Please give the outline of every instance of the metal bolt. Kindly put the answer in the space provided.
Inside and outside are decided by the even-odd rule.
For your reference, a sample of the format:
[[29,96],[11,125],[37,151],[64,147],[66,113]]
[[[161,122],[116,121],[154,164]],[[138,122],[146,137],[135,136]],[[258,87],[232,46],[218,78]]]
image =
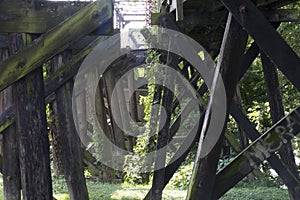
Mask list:
[[25,58],[21,58],[18,63],[18,66],[16,67],[20,68],[24,67],[26,63],[26,59]]
[[99,12],[95,10],[92,14],[92,18],[98,18],[99,16]]
[[245,14],[247,11],[247,6],[243,4],[239,7],[239,10],[241,14]]

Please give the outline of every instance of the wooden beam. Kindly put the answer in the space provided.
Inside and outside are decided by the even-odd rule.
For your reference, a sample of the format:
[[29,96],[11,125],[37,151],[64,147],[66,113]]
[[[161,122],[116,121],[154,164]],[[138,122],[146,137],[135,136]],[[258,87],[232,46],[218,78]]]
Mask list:
[[0,115],[0,133],[1,133],[7,128],[12,125],[15,121],[15,117],[14,106],[10,106],[10,107],[3,111]]
[[[267,158],[267,160],[270,164],[271,166],[278,174],[282,179],[284,183],[288,186],[296,186],[291,184],[298,182],[298,178],[294,174],[278,157],[278,156],[273,153],[271,153],[269,158]],[[231,111],[231,114],[236,121],[238,123],[242,130],[244,130],[250,139],[252,141],[256,141],[261,135],[252,124],[248,118],[243,114],[243,112],[239,106],[233,103]],[[221,192],[222,190],[224,193],[245,177],[243,176],[238,177],[239,172],[237,171],[232,174],[236,179],[232,180],[233,179],[229,179],[225,180],[228,181],[219,187],[221,188],[215,188],[215,194],[222,195]]]
[[[14,105],[15,101],[13,93],[12,87],[8,87],[8,88],[0,93],[0,112],[3,112],[7,115],[0,119],[0,124],[4,121],[4,126],[0,126],[0,130],[3,134],[1,147],[2,151],[1,164],[1,172],[3,176],[3,196],[5,200],[21,200],[21,178],[19,160],[19,151],[17,137],[17,131],[15,122],[15,109]],[[10,34],[6,36],[7,42],[10,41],[10,43],[7,47],[7,49],[1,49],[0,53],[1,55],[1,60],[5,60],[10,54],[19,50],[23,45],[22,36],[14,34]]]
[[[226,128],[226,124],[231,105],[232,99],[238,82],[241,69],[243,62],[244,51],[246,46],[248,35],[233,17],[231,14],[229,14],[223,39],[222,46],[220,52],[220,57],[216,68],[219,67],[220,71],[219,73],[222,75],[222,79],[224,83],[226,94],[226,102],[227,106],[226,111],[225,121],[223,129],[216,143],[212,149],[206,157],[202,158],[198,156],[196,158],[190,185],[188,192],[187,199],[202,199],[206,198],[210,199],[213,195],[213,189],[215,182],[216,171],[219,158]],[[201,154],[201,143],[198,147],[197,155]]]
[[[262,135],[254,142],[242,152],[228,165],[219,172],[218,172],[215,184],[214,195],[213,199],[217,199],[225,192],[232,187],[232,182],[236,182],[236,183],[260,165],[265,159],[270,158],[271,154],[277,151],[289,140],[290,140],[300,132],[300,106],[298,108],[281,120],[270,129],[266,133]],[[295,179],[291,179],[289,184],[300,184],[299,180],[294,183]],[[230,184],[231,186],[227,185]]]
[[[70,195],[70,199],[77,199],[88,200],[88,193],[84,176],[83,167],[83,160],[81,148],[81,143],[80,139],[79,134],[76,130],[75,123],[72,112],[72,102],[72,98],[73,86],[74,84],[72,80],[71,80],[64,85],[65,86],[59,88],[56,92],[57,111],[56,115],[58,124],[57,128],[58,132],[56,133],[58,138],[61,143],[62,155],[62,162],[64,171],[64,175],[67,183],[68,189]],[[67,62],[71,59],[71,52],[65,51],[60,54],[54,58],[53,66],[56,70],[63,66]]]
[[44,33],[74,14],[82,8],[87,5],[87,2],[67,2],[39,1],[19,1],[13,0],[9,1],[5,1],[1,0],[0,3],[0,33],[30,33],[39,34]]
[[228,9],[245,30],[252,36],[257,44],[260,48],[285,75],[298,90],[300,90],[300,78],[299,80],[300,72],[300,59],[298,56],[276,31],[272,25],[268,21],[265,17],[253,3],[249,0],[237,0],[233,1],[227,0],[221,0]]
[[13,56],[12,56],[0,64],[0,71],[2,72],[0,75],[0,91],[1,91],[10,85],[41,65],[55,55],[65,49],[69,44],[94,30],[109,19],[112,15],[112,4],[104,0],[101,0],[90,4],[65,21],[49,31],[37,39],[30,45]]
[[[18,144],[20,166],[22,189],[22,197],[24,200],[43,199],[52,199],[52,184],[50,166],[50,162],[49,141],[47,129],[46,115],[44,95],[44,88],[42,67],[39,67],[18,81],[12,86],[15,103],[16,117],[16,126],[17,132],[16,136]],[[31,42],[31,36],[24,34],[23,40],[25,46]]]
[[268,10],[263,12],[267,19],[271,22],[299,22],[300,20],[300,11],[297,9],[278,9],[276,10]]
[[93,49],[95,47],[109,37],[104,36],[100,36],[93,41],[72,58],[66,65],[60,68],[52,74],[47,78],[45,80],[45,96],[47,97],[57,89],[67,82],[69,80],[76,75],[80,66],[81,62]]
[[[281,93],[277,70],[273,63],[261,52],[261,57],[264,74],[265,83],[267,91],[270,110],[272,120],[273,124],[274,124],[282,118],[284,117],[284,108]],[[293,153],[293,150],[291,141],[289,141],[279,150],[279,154],[282,160],[287,166],[297,179],[300,180],[296,163],[295,162],[295,157]],[[292,200],[296,199],[300,199],[300,184],[295,186],[288,186],[289,194]],[[284,180],[284,176],[282,179]]]
[[[173,175],[180,166],[183,161],[184,161],[190,150],[194,145],[199,138],[200,133],[199,132],[199,128],[197,127],[193,127],[189,133],[188,136],[196,138],[195,139],[190,145],[187,138],[181,146],[184,146],[189,145],[185,152],[181,155],[182,152],[184,148],[180,147],[179,149],[172,158],[170,162],[171,164],[167,166],[164,183],[164,186],[166,186]],[[244,74],[250,66],[259,53],[259,49],[255,43],[252,43],[251,47],[248,49],[244,56],[243,63],[241,71],[241,73],[239,76],[239,81],[243,76]],[[176,127],[179,125],[177,121],[180,121],[180,116],[181,118],[182,113],[189,112],[190,107],[191,109],[191,104],[187,104],[179,115],[175,121],[171,126],[171,137],[174,133],[175,136]],[[204,84],[198,88],[197,91],[201,97],[207,90],[207,88],[205,84]],[[204,114],[202,112],[202,115],[199,121],[199,127],[202,127],[203,119]],[[144,199],[149,200],[150,199],[150,195],[152,188],[151,188]]]

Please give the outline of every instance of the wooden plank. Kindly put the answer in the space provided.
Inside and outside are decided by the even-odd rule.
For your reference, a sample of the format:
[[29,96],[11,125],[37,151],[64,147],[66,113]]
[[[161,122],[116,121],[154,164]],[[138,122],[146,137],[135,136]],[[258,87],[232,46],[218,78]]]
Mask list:
[[[162,125],[161,123],[164,122],[162,129],[158,133],[156,149],[155,160],[152,187],[151,199],[160,200],[162,199],[162,192],[164,188],[164,182],[166,170],[165,166],[166,162],[167,153],[167,149],[165,148],[168,144],[170,136],[170,127],[172,112],[172,104],[174,95],[173,92],[175,90],[175,86],[173,83],[173,88],[169,88],[165,87],[163,88],[162,107],[164,107],[166,114],[167,115],[160,119],[160,125]],[[164,82],[168,85],[172,85],[175,77],[169,76],[172,74],[167,71],[163,73],[165,73],[165,78]],[[167,63],[168,66],[174,66],[178,65],[178,59],[174,59],[174,55],[169,59],[174,61],[171,63]],[[171,42],[170,40],[166,42]]]
[[298,90],[300,90],[300,78],[299,80],[300,72],[300,58],[282,38],[264,16],[253,3],[249,0],[238,0],[234,1],[226,0],[221,0],[225,6],[226,6],[236,19],[254,39],[257,44],[260,48],[285,75]]
[[279,9],[275,10],[271,10],[265,11],[263,12],[267,19],[271,22],[299,22],[300,20],[300,11],[296,9]]
[[[14,102],[12,87],[8,87],[8,88],[0,93],[0,112],[6,115],[4,119],[0,119],[0,124],[4,121],[4,126],[0,126],[0,130],[3,134],[2,143],[2,147],[1,172],[3,176],[3,196],[5,200],[21,200],[21,179],[19,163],[19,159],[18,144],[17,139],[16,126],[14,122],[15,117],[14,116],[15,111],[13,106]],[[16,35],[10,35],[9,38],[11,43],[7,50],[3,50],[1,53],[1,60],[6,59],[9,54],[8,52],[13,52],[18,50],[22,45],[22,40],[19,40],[20,36]]]
[[[42,69],[41,67],[36,69],[13,85],[13,91],[16,108],[17,139],[19,147],[19,154],[22,190],[22,197],[24,200],[45,199],[43,200],[52,199],[52,185],[50,167],[50,161],[49,142],[47,130],[46,115],[44,96],[44,90]],[[29,41],[31,36],[27,36],[26,45]]]
[[93,41],[78,53],[72,57],[72,59],[65,65],[60,68],[52,74],[47,78],[45,80],[45,94],[46,98],[48,96],[76,75],[81,64],[81,62],[94,48],[95,47],[109,37],[104,36],[100,36]]
[[[202,114],[200,118],[199,123],[194,125],[184,141],[177,151],[176,151],[174,155],[169,162],[172,164],[168,164],[165,170],[164,183],[164,187],[166,186],[174,174],[178,169],[189,153],[192,148],[199,139],[200,135],[200,131],[199,127],[202,127],[205,113],[203,114]],[[150,200],[150,195],[153,189],[151,188],[148,192],[144,199],[145,200]]]
[[[270,129],[266,133],[262,135],[254,142],[242,152],[228,165],[224,168],[217,174],[216,183],[214,191],[214,199],[218,198],[231,187],[233,182],[237,183],[240,180],[261,164],[265,159],[270,158],[271,154],[277,151],[286,143],[300,132],[300,106],[297,109],[281,120]],[[227,185],[230,184],[231,186]]]
[[[229,14],[221,48],[220,53],[220,57],[216,68],[219,67],[223,82],[225,87],[226,95],[226,102],[227,106],[226,111],[226,117],[225,122],[227,121],[233,96],[238,82],[241,71],[241,67],[243,63],[243,58],[247,40],[248,36],[231,14]],[[222,145],[224,139],[224,135],[226,128],[226,123],[225,123],[222,131],[219,138],[217,142],[213,148],[207,156],[203,158],[200,157],[201,153],[202,144],[199,144],[193,172],[191,179],[190,186],[188,192],[187,199],[208,199],[212,198],[213,194],[213,189],[215,182],[216,171]]]
[[[185,141],[181,146],[185,146],[189,145],[186,151],[181,156],[181,154],[183,150],[179,148],[179,149],[172,158],[170,163],[173,163],[169,166],[167,166],[165,178],[165,186],[166,186],[173,175],[180,166],[183,161],[184,161],[190,150],[194,145],[199,138],[199,132],[196,132],[197,129],[194,126],[189,133],[188,135],[193,135],[190,137],[195,137],[194,143],[190,144],[188,142],[188,137]],[[241,72],[239,76],[239,81],[243,76],[244,74],[250,66],[259,53],[259,49],[255,43],[253,43],[247,51],[244,56],[243,61]],[[207,88],[205,84],[204,84],[198,88],[197,91],[201,97],[207,90]],[[175,122],[180,120],[180,118],[182,114],[180,114],[172,125],[171,128],[171,137],[173,134],[175,130],[176,132],[176,126],[179,124]],[[191,107],[190,104],[187,104],[181,113],[188,112]],[[150,195],[152,188],[151,188],[144,199],[146,199],[144,200],[150,199]],[[203,122],[203,113],[200,119],[199,127],[201,127]],[[193,134],[195,133],[196,135]]]
[[[273,124],[274,124],[282,118],[284,117],[284,110],[278,77],[277,70],[273,63],[266,57],[264,53],[261,53],[261,56],[264,74],[265,83],[267,90],[271,116]],[[279,151],[280,156],[282,160],[298,180],[300,180],[298,173],[298,169],[296,164],[291,141],[287,141],[287,142]],[[288,189],[291,199],[300,199],[300,184],[295,186],[288,185]]]
[[67,2],[39,1],[20,1],[12,0],[8,1],[2,0],[0,3],[0,33],[31,33],[40,34],[46,32],[71,16],[89,3],[85,2]]
[[[284,183],[289,186],[294,187],[296,183],[297,185],[298,179],[294,174],[294,173],[290,171],[288,167],[280,160],[278,156],[273,153],[271,153],[269,158],[267,158],[267,160],[270,164],[271,166],[278,174],[283,180]],[[243,113],[241,109],[235,104],[232,104],[231,114],[233,117],[237,122],[241,128],[242,129],[246,132],[249,138],[253,141],[257,140],[261,135],[255,128],[250,121]],[[237,179],[239,171],[237,171],[230,175],[232,175],[237,178],[235,180],[227,179],[227,180],[226,184],[225,181],[222,189],[218,188],[213,189],[216,191],[215,194],[222,195],[221,192],[222,191],[225,193],[229,188],[233,187],[236,183],[244,178],[244,176],[240,176],[239,179]]]
[[176,0],[176,21],[180,21],[184,19],[184,13],[183,4],[183,0]]
[[[64,86],[59,88],[56,92],[57,110],[56,116],[58,120],[58,138],[61,143],[62,153],[62,160],[65,178],[67,183],[70,199],[74,200],[77,199],[88,200],[88,193],[85,180],[83,169],[83,160],[81,148],[81,142],[75,126],[72,111],[72,94],[74,82],[71,80],[64,85]],[[55,60],[54,66],[55,70],[56,70],[63,66],[67,62],[71,59],[71,53],[67,51],[63,52],[53,59]]]
[[73,41],[78,39],[94,30],[109,19],[112,15],[112,6],[110,2],[102,0],[90,4],[65,21],[49,31],[37,39],[30,45],[9,58],[0,64],[0,71],[2,72],[0,75],[0,91],[23,77],[31,71],[35,69],[49,59],[59,52],[63,50]]
[[3,111],[0,115],[0,133],[3,133],[3,131],[13,124],[15,121],[15,117],[14,106],[10,106],[10,107]]

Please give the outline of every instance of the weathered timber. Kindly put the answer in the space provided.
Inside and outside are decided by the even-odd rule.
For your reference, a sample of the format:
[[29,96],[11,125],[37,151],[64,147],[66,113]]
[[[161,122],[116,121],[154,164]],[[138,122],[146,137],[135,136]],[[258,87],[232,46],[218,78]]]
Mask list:
[[[202,127],[205,113],[201,115],[198,126],[197,124],[194,125],[184,141],[177,151],[176,151],[174,156],[173,156],[169,162],[170,164],[167,165],[165,170],[164,183],[164,187],[166,186],[174,174],[178,169],[189,153],[192,148],[199,139],[200,135],[200,127]],[[144,199],[145,200],[150,200],[151,193],[153,189],[151,188],[148,192]]]
[[[281,93],[279,83],[277,71],[276,67],[273,64],[262,52],[261,56],[264,74],[265,82],[267,90],[269,103],[270,107],[271,116],[273,124],[274,124],[282,118],[284,117],[284,110]],[[287,166],[297,179],[300,180],[298,171],[293,151],[291,142],[287,140],[287,142],[279,151],[280,156],[282,160]],[[292,200],[300,199],[300,185],[296,185],[296,187],[288,187],[290,198]]]
[[271,22],[299,22],[300,20],[300,14],[299,10],[293,9],[277,9],[279,10],[275,10],[265,11],[263,12],[267,19]]
[[[78,200],[76,199],[88,200],[88,193],[87,189],[84,175],[83,170],[83,162],[80,139],[77,133],[74,122],[72,112],[72,101],[73,81],[68,81],[64,86],[60,88],[56,91],[57,111],[56,115],[58,120],[58,137],[62,145],[62,161],[64,170],[64,174],[67,184],[71,200]],[[71,59],[71,52],[66,51],[58,55],[55,59],[54,67],[58,69]]]
[[[233,95],[238,81],[243,60],[244,50],[246,46],[246,43],[248,36],[234,18],[229,14],[221,48],[220,52],[220,56],[218,64],[220,67],[220,72],[222,76],[225,88],[226,94],[227,109],[226,112],[226,123],[228,116],[229,112]],[[216,170],[224,137],[226,126],[225,124],[222,132],[218,141],[214,147],[211,151],[206,157],[202,158],[201,159],[198,155],[195,161],[195,165],[192,176],[190,186],[188,192],[187,199],[202,199],[206,198],[210,199],[213,195],[213,187],[215,183]],[[198,148],[197,154],[200,155],[201,151],[201,145]]]
[[[3,195],[5,200],[21,200],[21,182],[19,162],[18,144],[17,140],[16,131],[16,126],[14,122],[14,112],[15,112],[13,104],[14,104],[13,94],[12,87],[8,87],[8,88],[0,93],[0,112],[4,111],[4,114],[7,114],[4,120],[0,119],[0,121],[4,122],[4,126],[0,127],[0,132],[3,132],[2,147],[2,160],[1,164],[2,169],[1,172],[3,176]],[[9,49],[1,51],[1,60],[7,59],[9,52],[12,53],[18,50],[18,48],[21,48],[23,44],[22,40],[20,39],[20,35],[8,35],[11,42]]]
[[22,196],[24,200],[33,200],[37,199],[46,200],[52,199],[52,191],[50,167],[50,160],[49,143],[47,131],[46,117],[45,115],[44,90],[42,73],[42,69],[38,68],[17,82],[14,86],[14,97],[16,101],[17,137],[19,148],[19,153],[22,189]]
[[1,111],[0,118],[0,133],[3,133],[3,131],[13,124],[15,121],[15,116],[14,107],[13,105],[11,106],[2,112]]
[[184,13],[183,4],[183,0],[176,0],[176,21],[180,21],[184,19]]
[[[107,112],[104,100],[104,86],[103,79],[100,79],[98,88],[95,95],[95,106],[97,118],[102,129],[105,135],[108,139],[108,140],[112,142],[112,130],[108,123]],[[105,182],[111,182],[114,178],[114,171],[112,168],[108,167],[109,166],[111,166],[112,162],[113,148],[111,144],[112,143],[106,142],[104,143],[103,144],[103,150],[104,148],[106,153],[102,154],[103,152],[97,152],[97,150],[95,150],[96,154],[102,155],[103,157],[103,161],[104,159],[107,164],[107,166],[102,166],[104,167],[102,177]],[[100,134],[97,132],[93,134]]]
[[[156,133],[159,125],[159,113],[160,109],[157,105],[161,104],[162,96],[162,91],[163,89],[161,85],[155,85],[155,87],[153,97],[151,112],[150,121],[150,129],[148,135],[149,135],[149,139],[146,150],[147,148],[148,152],[146,153],[151,153],[149,152],[153,151],[152,145],[155,144],[156,146],[156,140],[155,142],[156,137]],[[154,158],[153,158],[149,156],[147,157],[144,165],[147,170],[147,181],[145,182],[149,182],[150,171],[154,161]],[[148,196],[149,199],[150,197],[151,192],[149,190]]]
[[[277,151],[285,144],[296,135],[300,132],[300,106],[297,109],[281,120],[270,129],[266,133],[262,135],[254,142],[242,152],[228,165],[219,172],[218,171],[214,192],[214,199],[218,198],[239,181],[253,170],[259,166],[265,159],[270,158],[271,154]],[[295,179],[290,180],[290,184],[299,184],[299,181],[293,182]]]
[[[112,68],[105,72],[104,75],[104,80],[107,97],[107,101],[109,106],[109,116],[111,120],[113,131],[114,144],[115,144],[120,148],[125,149],[125,145],[124,140],[125,138],[124,131],[121,126],[122,126],[122,120],[120,119],[121,113],[118,100],[118,94],[116,91],[113,99],[112,97],[113,91],[114,91],[117,80],[116,73],[117,75],[116,69],[118,65],[119,63],[115,63],[115,65],[114,65],[116,68]],[[116,120],[121,124],[117,124]],[[113,109],[112,105],[113,106],[115,107]],[[122,162],[124,161],[119,161]]]
[[[132,71],[130,71],[127,80],[128,84],[129,104],[129,110],[130,116],[133,121],[135,123],[139,121],[138,113],[139,97],[135,91],[134,92],[135,83],[134,76],[134,72]],[[129,143],[130,149],[134,149],[133,148],[136,144],[136,137],[132,136],[128,136],[129,140]]]
[[257,44],[260,48],[285,75],[298,90],[300,90],[300,78],[299,80],[300,72],[300,59],[297,55],[291,48],[282,38],[264,16],[253,3],[249,0],[239,0],[233,1],[225,0],[221,0],[228,9],[245,30],[252,36]]
[[53,170],[56,176],[63,175],[62,153],[62,144],[58,136],[58,120],[55,114],[56,112],[57,114],[57,103],[55,100],[50,103],[49,102],[49,107],[50,117],[49,115],[47,120],[48,124],[49,130],[50,143],[52,150],[52,154]]
[[[183,155],[179,156],[183,149],[179,149],[177,153],[173,156],[172,161],[170,166],[167,166],[167,169],[165,177],[165,187],[167,184],[181,164],[185,159],[188,154],[189,151],[193,146],[199,138],[199,132],[196,132],[196,137],[194,134],[195,131],[200,130],[195,128],[192,128],[188,135],[193,135],[195,138],[195,142],[194,142],[188,147],[186,151]],[[239,76],[239,80],[242,78],[245,73],[259,53],[259,49],[257,45],[253,42],[250,47],[247,51],[244,56],[243,61],[241,72]],[[178,126],[179,125],[180,119],[183,114],[179,114],[177,118],[173,124],[171,126],[171,137],[174,133],[175,136],[176,126]],[[197,89],[198,94],[201,96],[207,91],[207,86],[204,84]],[[187,104],[183,110],[182,113],[189,112],[189,109],[191,109],[191,104]],[[152,188],[151,188],[144,199],[146,199],[144,200],[150,199],[150,195]],[[199,127],[203,126],[202,125],[203,115],[202,113],[202,117],[200,120]],[[184,146],[189,145],[187,141],[181,145]],[[187,75],[187,71],[186,72],[186,77]],[[183,68],[187,69],[187,67]],[[175,161],[176,159],[176,162],[172,162]],[[175,122],[178,121],[177,123]]]
[[[270,153],[270,155],[267,159],[271,166],[278,174],[286,185],[293,187],[296,185],[299,180],[292,171],[290,171],[286,165],[280,160],[278,156],[273,153]],[[243,113],[239,106],[235,104],[232,104],[231,110],[231,114],[235,120],[239,125],[243,131],[245,131],[250,140],[254,141],[258,139],[261,135],[255,128],[250,121]],[[230,175],[226,174],[221,175],[224,177],[227,176],[232,176],[236,178],[234,179],[230,179],[224,180],[222,184],[216,184],[214,189],[214,193],[217,197],[222,195],[232,187],[244,178],[247,174],[242,175],[238,172],[240,171],[235,171]],[[217,175],[217,179],[223,180],[223,178],[218,176]]]
[[[166,162],[167,149],[165,148],[168,144],[170,136],[170,127],[172,111],[173,110],[172,103],[174,95],[172,91],[173,90],[174,92],[175,86],[173,84],[174,88],[170,88],[164,87],[162,101],[162,105],[164,108],[167,116],[161,115],[160,124],[161,127],[161,123],[164,122],[162,128],[158,133],[156,148],[156,151],[154,169],[152,187],[151,199],[155,200],[159,200],[162,199],[162,192],[164,188],[165,170],[166,170],[165,166]],[[168,71],[165,72],[165,80],[166,85],[170,85],[174,81],[174,77],[169,76],[172,73],[168,73]],[[174,60],[173,63],[168,63],[171,64],[177,64],[174,57],[173,56],[169,59]]]
[[0,64],[0,69],[2,73],[0,75],[0,91],[21,78],[39,66],[52,57],[66,48],[73,41],[78,39],[94,30],[109,19],[112,15],[112,4],[108,1],[102,0],[90,4],[62,23],[61,23],[37,39],[30,45],[13,56],[12,56]]
[[82,8],[87,5],[87,2],[62,2],[40,1],[20,1],[13,0],[9,1],[0,1],[0,14],[1,12],[0,21],[0,32],[5,33],[34,33],[38,34],[46,32],[78,11]]
[[65,83],[75,76],[78,71],[80,67],[81,62],[93,49],[95,47],[102,42],[108,38],[105,36],[100,36],[97,38],[88,45],[78,53],[72,57],[72,58],[67,64],[63,66],[53,73],[47,78],[45,80],[45,95],[46,97],[63,85]]

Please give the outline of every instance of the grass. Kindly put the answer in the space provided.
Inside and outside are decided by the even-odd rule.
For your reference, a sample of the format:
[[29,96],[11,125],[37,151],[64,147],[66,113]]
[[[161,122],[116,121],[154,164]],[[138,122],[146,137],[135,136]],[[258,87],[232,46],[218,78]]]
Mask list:
[[[135,186],[126,184],[108,184],[97,182],[87,181],[87,185],[89,192],[90,200],[138,200],[143,199],[149,190],[151,186],[147,186],[139,185]],[[63,179],[59,179],[54,181],[53,188],[54,186],[54,196],[59,200],[69,200],[67,192],[67,188]],[[178,200],[185,199],[186,191],[182,190],[166,189],[163,194],[163,199],[168,200]]]
[[[87,185],[89,192],[90,200],[138,200],[143,199],[149,190],[150,186],[141,186],[143,185],[134,186],[126,184],[108,184],[97,182],[87,180]],[[222,197],[221,200],[243,200],[247,199],[256,200],[285,200],[289,199],[288,193],[286,189],[280,188],[273,186],[268,186],[270,187],[255,184],[241,184],[233,188]],[[62,178],[56,178],[53,182],[53,188],[54,196],[59,200],[69,200],[69,196],[65,182]],[[186,195],[186,190],[178,190],[169,188],[165,188],[163,195],[163,199],[168,200],[181,200],[185,199]],[[2,177],[0,177],[0,199],[3,200],[3,186]]]

